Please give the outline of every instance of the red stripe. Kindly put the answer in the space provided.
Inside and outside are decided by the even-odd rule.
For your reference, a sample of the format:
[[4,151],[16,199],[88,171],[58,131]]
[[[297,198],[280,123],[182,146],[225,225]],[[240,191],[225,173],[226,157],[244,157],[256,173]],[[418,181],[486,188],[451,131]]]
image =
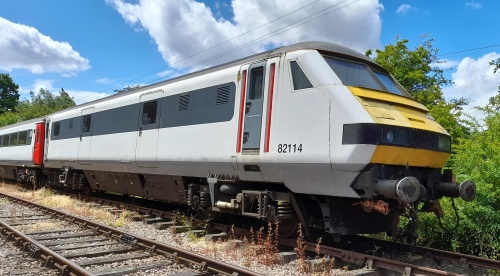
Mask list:
[[268,98],[267,118],[266,123],[266,130],[265,139],[264,152],[269,152],[270,142],[271,121],[273,98],[274,91],[275,71],[275,63],[274,63],[270,65],[270,74],[269,78],[270,82],[269,81]]
[[236,151],[237,153],[241,152],[242,142],[242,127],[244,115],[245,106],[246,92],[246,85],[247,71],[245,70],[243,71],[242,84],[241,97],[240,112],[239,116],[238,133],[237,144]]

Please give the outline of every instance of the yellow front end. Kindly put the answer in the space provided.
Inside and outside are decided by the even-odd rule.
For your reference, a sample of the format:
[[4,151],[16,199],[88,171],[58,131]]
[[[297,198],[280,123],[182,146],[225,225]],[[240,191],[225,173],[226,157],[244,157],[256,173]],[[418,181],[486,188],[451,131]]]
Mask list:
[[[392,94],[364,88],[353,87],[349,87],[349,89],[377,124],[411,128],[443,134],[449,135],[447,131],[435,121],[429,113],[427,108],[418,102],[408,98]],[[398,165],[416,167],[421,167],[442,168],[451,154],[446,152],[415,148],[384,145],[377,145],[376,149],[371,159],[370,163],[375,164]]]

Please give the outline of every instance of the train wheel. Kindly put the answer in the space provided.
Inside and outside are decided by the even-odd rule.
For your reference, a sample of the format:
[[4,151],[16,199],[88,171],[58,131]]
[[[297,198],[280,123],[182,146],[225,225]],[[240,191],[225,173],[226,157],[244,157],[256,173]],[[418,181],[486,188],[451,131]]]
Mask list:
[[288,219],[279,221],[279,227],[278,231],[280,236],[285,237],[292,238],[297,236],[298,235],[298,231],[299,219],[296,217]]

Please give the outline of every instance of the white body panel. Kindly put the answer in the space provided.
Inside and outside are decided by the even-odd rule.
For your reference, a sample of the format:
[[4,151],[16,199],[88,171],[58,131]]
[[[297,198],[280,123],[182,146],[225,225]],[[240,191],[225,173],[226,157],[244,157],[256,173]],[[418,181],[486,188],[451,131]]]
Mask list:
[[3,135],[23,131],[27,131],[31,130],[31,137],[27,138],[31,141],[28,145],[25,144],[21,145],[0,147],[0,165],[30,166],[33,166],[33,152],[34,140],[33,136],[34,130],[38,121],[33,121],[33,120],[13,125],[15,126],[10,126],[0,129],[0,135]]
[[[223,83],[232,82],[236,84],[236,91],[233,117],[229,121],[144,130],[141,137],[137,131],[105,135],[89,136],[88,162],[74,162],[82,158],[82,142],[77,139],[50,140],[46,166],[57,168],[68,166],[76,169],[205,177],[209,174],[220,174],[236,176],[241,180],[283,183],[294,192],[301,193],[353,197],[359,197],[349,186],[364,166],[368,164],[375,147],[364,145],[342,145],[342,126],[346,123],[374,122],[354,97],[340,81],[319,53],[314,50],[299,50],[269,60],[266,67],[260,152],[236,152],[241,98],[241,82],[238,78],[238,72],[248,66],[236,66],[188,79],[94,104],[92,108],[96,112],[139,103],[142,95],[159,90],[163,92],[149,94],[147,100],[174,95]],[[269,152],[264,152],[266,130],[269,83],[269,67],[270,63],[276,63],[275,88],[274,92]],[[306,73],[315,88],[293,91],[289,60],[296,60]],[[51,122],[76,116],[89,106],[60,112],[50,116]],[[301,146],[302,151],[278,153],[279,145]],[[261,171],[244,171],[245,164],[258,165]],[[148,165],[137,165],[138,161],[145,162],[149,161]]]

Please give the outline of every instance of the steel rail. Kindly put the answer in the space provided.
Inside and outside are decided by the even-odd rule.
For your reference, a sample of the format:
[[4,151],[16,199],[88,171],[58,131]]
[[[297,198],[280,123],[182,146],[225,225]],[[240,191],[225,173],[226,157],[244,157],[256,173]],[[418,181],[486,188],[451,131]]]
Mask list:
[[[421,270],[422,275],[458,275],[440,270],[422,267],[408,264],[374,256],[326,246],[320,246],[326,251],[321,253],[342,259],[347,262],[361,265],[359,260],[363,260],[367,266],[373,265],[377,267],[393,271],[402,272],[406,269],[411,269],[412,272]],[[432,257],[437,259],[444,260],[481,267],[489,269],[500,270],[500,261],[483,258],[471,255],[449,252],[441,250],[417,246],[415,253],[424,256],[430,252]],[[91,198],[92,200],[114,206],[126,206],[131,210],[167,218],[174,219],[175,215],[168,212],[120,202],[108,199],[96,198]],[[361,240],[375,244],[383,248],[389,248],[405,252],[411,252],[409,245],[400,243],[369,238],[361,236],[354,236],[353,240]],[[231,226],[219,223],[209,223],[213,228],[221,231],[228,232]],[[282,239],[283,245],[293,247],[297,245],[295,240]],[[235,228],[235,233],[239,235],[250,235],[250,231],[239,228]],[[317,244],[308,243],[307,251],[313,252]]]
[[[347,262],[362,266],[364,266],[369,269],[379,268],[393,271],[400,272],[404,275],[410,276],[411,275],[427,275],[431,276],[445,275],[449,276],[456,275],[460,275],[441,270],[410,264],[375,256],[326,246],[321,246],[319,250],[321,254],[329,255]],[[296,244],[296,240],[290,239],[283,239],[279,242],[290,247]],[[303,244],[310,248],[316,248],[317,243],[305,242]]]
[[4,222],[5,221],[0,220],[0,231],[4,232],[9,238],[13,238],[17,243],[22,245],[24,250],[32,250],[34,256],[38,256],[45,261],[45,266],[49,266],[52,265],[61,271],[61,275],[65,275],[68,274],[73,276],[86,275],[94,275],[73,262],[63,257],[57,253],[51,250],[35,240],[31,238]]
[[[444,251],[444,250],[429,248],[428,247],[416,246],[414,252],[415,253],[424,256],[428,256],[432,257],[436,259],[455,262],[462,264],[464,264],[481,267],[496,270],[500,270],[500,261],[471,255],[467,255],[460,253]],[[399,251],[406,252],[411,252],[411,249],[409,245],[395,242],[371,238],[360,236],[350,237],[350,240],[358,242],[370,243],[383,248],[386,247],[392,248]]]
[[[137,245],[149,250],[154,253],[170,256],[180,260],[195,264],[199,266],[201,270],[208,271],[216,273],[229,275],[254,276],[263,275],[258,273],[242,268],[217,260],[200,255],[183,249],[156,242],[155,241],[140,237],[103,225],[91,221],[86,219],[70,215],[64,212],[60,211],[37,204],[2,193],[0,195],[20,203],[41,210],[45,210],[51,215],[77,223],[84,227],[91,229],[104,235],[119,238],[125,235],[134,238]],[[75,274],[78,275],[89,275],[87,271],[87,274]]]

